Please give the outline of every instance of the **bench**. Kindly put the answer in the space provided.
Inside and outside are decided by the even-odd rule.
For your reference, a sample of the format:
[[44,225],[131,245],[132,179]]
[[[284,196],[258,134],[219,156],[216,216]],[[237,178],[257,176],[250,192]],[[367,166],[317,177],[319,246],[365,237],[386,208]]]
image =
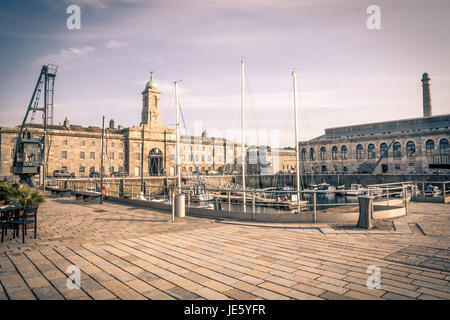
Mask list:
[[100,203],[100,198],[101,200],[102,194],[100,193],[90,192],[74,191],[73,193],[75,196],[77,201],[79,200],[85,202],[96,203]]
[[50,187],[46,187],[46,190],[51,191],[52,196],[59,197],[70,197],[72,193],[72,191],[71,190],[66,188]]

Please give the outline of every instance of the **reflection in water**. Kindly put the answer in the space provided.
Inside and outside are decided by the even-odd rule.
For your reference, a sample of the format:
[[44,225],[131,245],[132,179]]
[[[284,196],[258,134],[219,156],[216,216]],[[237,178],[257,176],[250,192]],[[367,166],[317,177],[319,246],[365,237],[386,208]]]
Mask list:
[[[339,206],[346,203],[358,203],[357,196],[336,195],[333,193],[324,194],[326,193],[317,193],[317,210],[323,210]],[[282,209],[264,205],[255,204],[255,213],[272,213],[283,214],[293,212],[297,209],[292,210],[290,209]],[[313,193],[308,194],[302,194],[302,201],[308,201],[308,208],[302,211],[313,211]],[[235,202],[231,202],[230,207],[232,211],[243,211],[243,205]],[[224,201],[220,203],[223,211],[228,210],[228,202]],[[246,205],[246,212],[252,212],[252,207],[251,203]],[[208,202],[212,204],[216,202],[213,200]]]

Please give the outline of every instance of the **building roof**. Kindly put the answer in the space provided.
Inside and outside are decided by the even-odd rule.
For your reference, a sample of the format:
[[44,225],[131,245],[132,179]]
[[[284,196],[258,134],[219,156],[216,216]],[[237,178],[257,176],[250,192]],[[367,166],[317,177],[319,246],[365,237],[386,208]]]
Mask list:
[[450,114],[445,115],[441,115],[429,117],[425,117],[408,119],[373,123],[331,128],[325,129],[325,134],[311,140],[311,141],[335,139],[337,138],[350,137],[384,134],[400,133],[440,129],[444,128],[447,129],[450,125]]
[[[83,127],[79,125],[71,125],[67,127],[63,125],[48,125],[47,129],[52,130],[70,131],[77,132],[83,132],[98,133],[102,133],[102,128],[93,126]],[[44,128],[43,124],[25,124],[24,128],[31,128],[42,129]],[[119,133],[119,130],[115,128],[105,128],[105,131],[109,133]]]

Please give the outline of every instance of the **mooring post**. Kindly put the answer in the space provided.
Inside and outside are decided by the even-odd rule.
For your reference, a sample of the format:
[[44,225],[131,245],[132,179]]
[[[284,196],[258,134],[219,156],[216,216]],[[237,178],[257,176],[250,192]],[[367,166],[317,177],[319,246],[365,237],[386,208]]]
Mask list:
[[387,206],[389,206],[389,188],[390,187],[386,186],[386,190],[387,202]]
[[255,193],[252,193],[252,215],[256,214],[255,213]]
[[191,194],[189,189],[188,196],[188,211],[189,213],[189,209],[191,205]]
[[170,191],[172,202],[172,222],[176,221],[175,220],[175,201],[173,201],[174,197],[175,196],[171,193],[173,192],[172,190]]
[[313,197],[313,207],[314,215],[314,219],[316,222],[317,208],[317,194],[314,190]]
[[405,186],[403,186],[403,194],[404,200],[405,212],[407,215],[408,211],[408,207],[407,194],[407,190]]
[[230,191],[228,191],[228,212],[232,211],[231,210],[231,198]]

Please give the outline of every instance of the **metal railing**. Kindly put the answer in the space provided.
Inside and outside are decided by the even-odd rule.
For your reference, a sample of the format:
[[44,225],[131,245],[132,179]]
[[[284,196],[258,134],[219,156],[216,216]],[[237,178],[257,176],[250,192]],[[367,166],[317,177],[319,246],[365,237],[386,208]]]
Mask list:
[[[416,184],[408,182],[372,185],[356,190],[302,190],[298,192],[294,190],[260,190],[246,191],[246,211],[253,214],[264,213],[278,214],[283,213],[314,213],[314,222],[318,212],[335,208],[340,209],[346,207],[347,211],[359,206],[357,195],[368,195],[374,197],[374,206],[391,207],[397,207],[401,206],[406,208],[410,197],[418,192],[418,188]],[[179,190],[186,195],[186,205],[189,213],[189,208],[198,207],[234,212],[243,212],[243,191],[229,188],[204,186],[204,195],[198,186],[184,185],[179,188],[174,185],[157,185],[145,183],[142,188],[138,180],[134,185],[129,181],[117,179],[112,180],[108,179],[104,183],[108,190],[108,195],[123,198],[167,203],[172,204],[173,194]],[[100,192],[100,183],[94,179],[89,181],[63,180],[53,180],[54,185],[63,188],[67,188],[77,191],[87,191]],[[299,194],[300,198],[299,202],[294,198]]]

